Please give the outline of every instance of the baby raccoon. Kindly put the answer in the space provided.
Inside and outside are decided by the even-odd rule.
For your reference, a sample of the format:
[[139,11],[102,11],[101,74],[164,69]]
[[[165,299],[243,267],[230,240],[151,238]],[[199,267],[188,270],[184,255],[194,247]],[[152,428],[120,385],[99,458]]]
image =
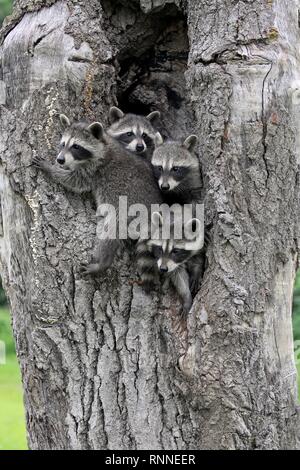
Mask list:
[[161,214],[157,212],[152,215],[153,229],[151,239],[146,241],[140,241],[137,248],[139,254],[138,267],[144,284],[157,281],[160,274],[167,276],[177,291],[182,301],[184,314],[188,313],[192,305],[192,295],[195,291],[204,267],[204,258],[202,250],[204,245],[204,240],[203,227],[198,219],[192,219],[183,226],[182,235],[181,239],[176,239],[174,227],[174,223],[171,223],[168,239],[164,235],[164,220]]
[[109,114],[111,125],[107,132],[111,136],[117,140],[129,151],[141,156],[150,161],[150,159],[154,149],[154,142],[155,138],[161,138],[160,134],[156,132],[152,125],[152,123],[155,119],[160,117],[160,111],[155,111],[146,116],[146,117],[133,114],[124,114],[118,107],[111,107]]
[[[86,275],[103,271],[110,267],[122,242],[117,236],[109,236],[110,230],[118,226],[119,216],[119,197],[124,196],[128,198],[128,206],[135,204],[143,204],[151,215],[151,204],[161,204],[161,195],[154,180],[150,167],[142,160],[126,151],[121,145],[106,133],[100,123],[95,122],[90,125],[83,123],[77,123],[71,124],[67,116],[61,115],[60,119],[64,130],[55,166],[40,157],[34,157],[33,164],[50,175],[52,179],[74,193],[92,192],[99,212],[100,205],[107,204],[114,207],[116,214],[116,220],[109,219],[109,215],[104,222],[107,235],[106,239],[99,239],[96,244],[92,262],[82,267],[82,273]],[[97,230],[103,226],[99,225],[96,230]]]
[[201,201],[202,179],[199,160],[194,151],[197,141],[197,137],[191,134],[183,143],[170,141],[164,143],[160,136],[156,136],[156,148],[153,154],[151,162],[153,169],[154,175],[163,194],[166,201],[170,203],[177,203],[186,204]]

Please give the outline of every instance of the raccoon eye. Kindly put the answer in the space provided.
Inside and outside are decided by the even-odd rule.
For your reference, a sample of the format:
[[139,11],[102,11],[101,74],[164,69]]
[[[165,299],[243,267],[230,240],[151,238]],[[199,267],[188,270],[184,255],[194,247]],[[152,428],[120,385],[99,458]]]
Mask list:
[[134,133],[132,132],[127,132],[127,136],[130,137],[134,135]]
[[163,251],[161,246],[154,246],[153,249],[154,256],[158,258],[159,257],[162,255]]
[[178,172],[179,171],[179,167],[175,167],[177,166],[173,167],[172,169],[174,172]]
[[163,167],[162,166],[158,166],[158,169],[161,173],[163,171]]
[[182,250],[178,249],[175,248],[171,251],[175,254],[179,254],[181,251]]
[[80,148],[80,146],[78,144],[74,144],[72,147],[74,148],[72,149],[79,150]]
[[149,136],[145,133],[143,133],[142,136],[143,139],[145,139]]

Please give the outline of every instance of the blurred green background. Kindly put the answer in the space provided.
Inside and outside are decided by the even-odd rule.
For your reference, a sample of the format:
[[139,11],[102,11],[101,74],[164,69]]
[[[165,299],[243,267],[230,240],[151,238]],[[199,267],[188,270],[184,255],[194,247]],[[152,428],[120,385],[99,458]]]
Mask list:
[[0,0],[0,26],[5,17],[11,14],[12,8],[12,0]]
[[3,290],[0,283],[0,340],[5,344],[6,356],[6,365],[0,364],[0,450],[22,450],[27,448],[25,429],[25,421],[22,395],[22,391],[20,373],[15,351],[15,347],[13,339],[9,312]]

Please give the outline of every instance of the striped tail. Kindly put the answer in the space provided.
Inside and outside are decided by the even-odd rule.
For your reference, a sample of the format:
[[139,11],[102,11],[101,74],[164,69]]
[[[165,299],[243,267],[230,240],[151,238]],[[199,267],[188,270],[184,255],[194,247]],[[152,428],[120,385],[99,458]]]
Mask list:
[[158,279],[158,273],[156,267],[156,263],[154,258],[152,254],[149,250],[146,240],[142,240],[137,243],[136,250],[136,260],[138,272],[141,278],[144,289],[148,292],[153,289]]

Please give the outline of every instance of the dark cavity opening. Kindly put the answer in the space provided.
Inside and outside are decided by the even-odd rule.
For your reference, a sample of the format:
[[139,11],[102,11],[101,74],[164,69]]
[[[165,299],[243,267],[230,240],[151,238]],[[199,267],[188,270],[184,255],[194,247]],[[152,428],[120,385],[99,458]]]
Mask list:
[[186,18],[173,4],[151,14],[145,14],[136,6],[128,7],[117,1],[113,6],[108,2],[104,2],[105,13],[110,16],[110,21],[118,27],[123,29],[123,34],[118,35],[118,48],[117,61],[119,69],[116,96],[119,107],[125,112],[145,115],[154,110],[160,110],[162,117],[160,130],[164,136],[174,139],[181,139],[193,130],[192,114],[189,102],[189,95],[186,88],[185,74],[187,66],[189,47]]
[[[115,93],[118,105],[123,112],[145,115],[157,109],[161,112],[160,123],[155,123],[155,127],[160,131],[164,138],[169,138],[175,140],[182,140],[193,132],[195,119],[190,102],[190,93],[187,89],[185,74],[188,65],[189,47],[187,20],[183,13],[174,5],[167,5],[159,10],[146,14],[141,11],[137,1],[128,2],[103,0],[102,4],[108,20],[107,36],[116,47],[116,63],[118,75]],[[110,25],[114,25],[112,30]]]

